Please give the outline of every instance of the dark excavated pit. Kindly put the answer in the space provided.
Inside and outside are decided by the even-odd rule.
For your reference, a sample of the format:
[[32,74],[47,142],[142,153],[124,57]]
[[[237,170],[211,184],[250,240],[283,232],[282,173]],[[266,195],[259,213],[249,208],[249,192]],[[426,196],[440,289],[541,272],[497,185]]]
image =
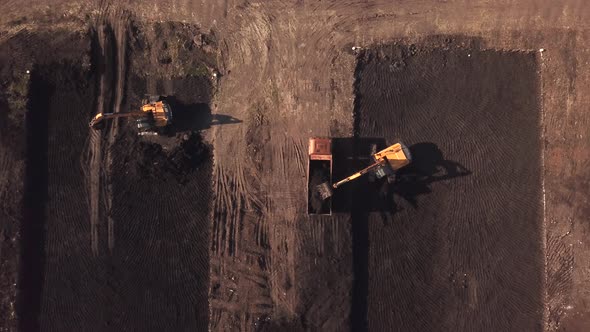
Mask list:
[[[111,146],[107,145],[110,123],[100,132],[101,154],[100,169],[90,168],[91,151],[88,122],[97,109],[101,74],[106,81],[105,109],[111,110],[116,100],[115,46],[113,36],[107,35],[104,56],[95,49],[99,45],[84,39],[71,46],[71,50],[92,49],[91,67],[81,61],[60,59],[35,66],[31,71],[26,120],[26,164],[21,229],[21,246],[17,307],[19,328],[24,331],[51,330],[61,331],[94,330],[206,330],[208,325],[208,292],[209,278],[208,237],[211,196],[212,150],[200,135],[203,129],[240,120],[212,114],[208,106],[212,93],[211,81],[205,76],[189,76],[157,81],[157,86],[165,86],[180,122],[168,136],[162,136],[159,142],[137,136],[133,121],[119,121],[119,132]],[[124,71],[121,112],[138,108],[148,88],[145,80]],[[92,249],[89,184],[91,172],[98,172],[101,183],[99,202],[98,251]],[[108,191],[112,196],[112,206],[108,208]],[[112,157],[111,167],[106,157],[109,152]],[[112,57],[107,62],[101,56]]]
[[543,273],[541,189],[541,143],[538,66],[536,55],[531,52],[516,52],[481,49],[479,40],[446,35],[414,44],[402,42],[366,50],[359,55],[355,82],[355,137],[383,137],[390,145],[400,138],[409,146],[414,158],[413,164],[399,173],[394,183],[378,182],[371,184],[362,179],[354,184],[352,220],[354,268],[355,275],[351,320],[354,330],[383,330],[387,329],[424,331],[441,330],[470,331],[522,331],[541,330],[543,305]]

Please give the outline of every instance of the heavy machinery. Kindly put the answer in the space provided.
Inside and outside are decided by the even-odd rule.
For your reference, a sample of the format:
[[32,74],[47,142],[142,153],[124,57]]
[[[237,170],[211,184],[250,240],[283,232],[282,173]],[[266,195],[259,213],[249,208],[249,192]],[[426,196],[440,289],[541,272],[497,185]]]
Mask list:
[[[389,181],[395,176],[395,172],[410,163],[412,159],[409,149],[402,142],[398,142],[376,153],[376,145],[371,146],[371,154],[372,164],[357,172],[331,185],[332,175],[332,140],[329,138],[311,138],[309,141],[308,194],[308,213],[313,214],[331,214],[331,198],[333,194],[333,190],[338,188],[342,185],[358,178],[365,174],[369,174],[373,177],[380,178],[387,177]],[[318,169],[329,175],[322,175],[323,182],[318,184]],[[319,206],[318,199],[324,203],[319,210],[313,206]]]
[[332,178],[332,140],[329,138],[309,138],[309,145],[308,176],[308,214],[331,214],[331,200],[330,196],[325,196],[322,191],[316,189],[323,184],[331,182]]
[[101,129],[104,127],[106,119],[125,118],[135,118],[136,125],[138,130],[138,135],[157,135],[163,132],[172,122],[172,111],[169,104],[159,96],[150,96],[142,101],[142,105],[139,111],[131,112],[109,113],[98,113],[91,121],[89,126],[94,129]]
[[363,175],[373,171],[376,177],[379,178],[386,176],[390,179],[393,177],[396,171],[407,165],[411,162],[411,155],[408,148],[402,142],[398,142],[372,155],[374,163],[363,169],[333,184],[332,187],[335,189],[343,184],[358,178]]

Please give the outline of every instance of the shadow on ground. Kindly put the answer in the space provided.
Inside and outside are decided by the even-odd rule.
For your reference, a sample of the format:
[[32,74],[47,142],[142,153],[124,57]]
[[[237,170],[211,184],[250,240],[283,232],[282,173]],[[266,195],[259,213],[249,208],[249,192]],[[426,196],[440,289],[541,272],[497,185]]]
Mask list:
[[231,116],[222,114],[212,114],[209,105],[206,103],[201,103],[187,104],[182,102],[173,96],[170,96],[165,98],[172,108],[173,118],[172,125],[170,129],[172,135],[173,134],[183,132],[204,130],[212,127],[221,125],[241,123],[242,121]]
[[[443,153],[436,144],[428,142],[421,142],[409,147],[412,157],[412,163],[398,171],[393,182],[389,182],[386,178],[378,179],[368,174],[350,183],[345,184],[334,191],[333,212],[338,213],[344,213],[359,210],[356,206],[362,203],[362,210],[369,212],[397,212],[398,207],[393,198],[397,195],[411,204],[414,208],[418,208],[417,197],[431,192],[430,184],[441,181],[469,175],[472,172],[456,161],[445,159]],[[333,143],[333,183],[338,181],[373,163],[371,156],[371,145],[376,145],[378,151],[387,147],[385,140],[381,138],[334,138]],[[351,201],[351,196],[359,195],[367,197]]]
[[[431,183],[469,175],[472,173],[459,163],[445,158],[443,153],[436,144],[426,142],[412,145],[410,149],[413,158],[412,163],[399,171],[396,175],[395,179],[391,184],[386,178],[374,179],[366,175],[350,185],[347,193],[352,199],[352,204],[340,205],[347,200],[343,198],[335,199],[335,204],[341,212],[346,206],[350,209],[352,224],[353,256],[353,267],[355,279],[353,285],[351,318],[352,330],[357,331],[366,331],[368,327],[367,315],[368,311],[369,262],[369,217],[372,212],[380,213],[385,224],[389,223],[395,213],[400,210],[395,202],[394,196],[399,196],[411,204],[414,209],[419,209],[417,197],[421,195],[426,195],[432,192]],[[370,151],[370,144],[378,144],[378,149],[386,148],[384,139],[358,138],[352,140],[353,154],[351,160],[352,165],[359,169],[371,163],[370,154],[363,151]],[[347,141],[337,141],[335,153],[343,153],[341,144]],[[338,159],[344,160],[350,157],[345,155],[339,155]]]

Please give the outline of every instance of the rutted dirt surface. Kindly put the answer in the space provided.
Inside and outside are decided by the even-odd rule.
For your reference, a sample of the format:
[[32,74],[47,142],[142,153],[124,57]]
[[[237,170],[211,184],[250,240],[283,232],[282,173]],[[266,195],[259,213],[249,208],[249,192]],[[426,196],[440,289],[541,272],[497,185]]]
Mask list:
[[[504,52],[472,48],[470,40],[455,36],[443,36],[415,44],[394,44],[362,52],[357,69],[355,112],[359,136],[384,137],[389,143],[401,136],[414,157],[412,165],[400,172],[394,184],[379,183],[377,188],[359,188],[358,198],[371,197],[366,206],[376,206],[378,211],[352,221],[368,228],[368,322],[369,330],[382,330],[389,326],[396,326],[402,330],[529,331],[541,329],[543,304],[542,198],[540,121],[538,59],[534,52]],[[364,192],[377,191],[373,196]]]
[[[0,330],[114,330],[121,329],[270,330],[507,330],[588,331],[590,287],[587,215],[588,191],[588,83],[583,64],[588,63],[588,12],[581,0],[537,4],[529,1],[475,1],[333,2],[140,0],[136,1],[29,1],[4,1],[0,32]],[[316,136],[336,136],[334,180],[366,164],[363,138],[406,141],[415,155],[415,165],[399,175],[394,187],[364,179],[347,185],[334,195],[332,216],[307,216],[307,139]],[[168,95],[180,111],[180,128],[166,137],[139,139],[133,135],[133,123],[122,119],[95,137],[94,150],[89,149],[88,119],[99,110],[123,112],[138,106],[144,93]],[[88,156],[97,156],[92,168]]]

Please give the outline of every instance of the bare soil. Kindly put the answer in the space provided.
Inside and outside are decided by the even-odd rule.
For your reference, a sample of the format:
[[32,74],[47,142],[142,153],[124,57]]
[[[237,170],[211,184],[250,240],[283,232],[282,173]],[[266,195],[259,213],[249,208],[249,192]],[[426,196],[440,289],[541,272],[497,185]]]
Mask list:
[[[372,2],[124,0],[120,1],[8,0],[0,4],[0,243],[0,332],[47,330],[197,330],[228,331],[322,330],[587,331],[590,325],[590,290],[588,209],[590,142],[587,138],[590,77],[583,70],[590,59],[588,19],[585,1],[567,0],[543,4],[531,1],[434,1]],[[314,136],[335,137],[333,179],[340,179],[368,164],[367,148],[376,142],[381,147],[400,139],[410,146],[415,161],[391,183],[366,177],[334,192],[331,216],[307,215],[307,141]],[[125,112],[138,106],[144,93],[166,95],[177,112],[176,125],[166,136],[137,138],[131,121],[112,122],[102,133],[89,130],[87,123],[95,112]]]

